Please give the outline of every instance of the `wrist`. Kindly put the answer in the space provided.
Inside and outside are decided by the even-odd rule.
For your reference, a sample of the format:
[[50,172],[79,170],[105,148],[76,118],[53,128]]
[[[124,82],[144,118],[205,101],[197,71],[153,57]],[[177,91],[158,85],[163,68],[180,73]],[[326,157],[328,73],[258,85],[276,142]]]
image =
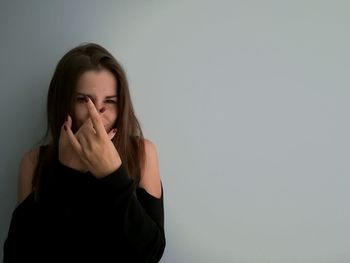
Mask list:
[[94,173],[93,174],[96,178],[101,179],[108,176],[109,175],[115,172],[120,169],[120,168],[122,164],[123,163],[119,163],[119,164],[114,165],[107,169],[102,171],[97,171]]

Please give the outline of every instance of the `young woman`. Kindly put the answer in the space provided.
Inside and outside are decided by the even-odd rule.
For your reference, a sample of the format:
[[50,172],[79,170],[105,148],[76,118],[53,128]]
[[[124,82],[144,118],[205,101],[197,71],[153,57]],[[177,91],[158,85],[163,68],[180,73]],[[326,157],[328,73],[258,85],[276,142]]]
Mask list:
[[4,262],[158,262],[162,256],[165,246],[163,196],[156,146],[149,140],[145,139],[133,109],[125,72],[115,58],[105,49],[99,45],[90,43],[76,47],[63,56],[57,66],[50,84],[47,101],[48,143],[26,153],[21,162],[18,179],[18,203],[13,213],[7,238],[4,244]]

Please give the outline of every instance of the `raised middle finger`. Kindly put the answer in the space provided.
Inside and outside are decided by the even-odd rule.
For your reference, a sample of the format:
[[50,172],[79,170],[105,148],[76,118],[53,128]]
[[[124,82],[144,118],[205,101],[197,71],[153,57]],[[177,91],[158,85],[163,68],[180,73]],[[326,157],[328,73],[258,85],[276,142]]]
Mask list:
[[96,134],[101,135],[107,135],[106,131],[104,126],[100,115],[95,107],[95,106],[91,100],[87,95],[86,97],[86,103],[85,103],[89,112],[90,117],[96,132]]

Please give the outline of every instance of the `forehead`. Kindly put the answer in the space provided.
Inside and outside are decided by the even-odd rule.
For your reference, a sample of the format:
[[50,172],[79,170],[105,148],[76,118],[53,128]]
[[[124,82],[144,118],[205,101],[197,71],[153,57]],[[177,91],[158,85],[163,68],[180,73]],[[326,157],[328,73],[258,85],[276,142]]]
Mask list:
[[113,74],[109,71],[105,69],[101,69],[103,70],[93,70],[87,71],[82,74],[78,80],[76,90],[76,92],[82,92],[94,94],[104,94],[108,93],[108,95],[112,95],[116,93],[116,89],[117,83],[115,78]]

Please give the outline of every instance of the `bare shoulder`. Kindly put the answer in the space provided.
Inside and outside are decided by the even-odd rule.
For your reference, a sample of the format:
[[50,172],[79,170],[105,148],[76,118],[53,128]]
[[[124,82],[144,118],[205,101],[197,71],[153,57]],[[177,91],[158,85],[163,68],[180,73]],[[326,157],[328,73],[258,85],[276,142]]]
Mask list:
[[157,148],[155,144],[155,143],[148,139],[144,138],[144,142],[146,154],[149,153],[154,154],[152,155],[157,154]]
[[32,191],[32,181],[34,173],[36,167],[38,162],[39,152],[39,148],[35,148],[26,152],[23,156],[21,160],[18,173],[17,190],[17,204],[21,203]]
[[37,163],[39,155],[39,148],[35,148],[33,149],[32,149],[28,151],[23,155],[22,159],[23,161],[27,161],[33,163]]
[[151,141],[147,139],[144,139],[145,153],[145,163],[141,170],[141,176],[139,186],[145,189],[148,193],[157,198],[160,198],[162,194],[161,185],[161,180],[160,176],[159,163],[157,149],[156,145]]

